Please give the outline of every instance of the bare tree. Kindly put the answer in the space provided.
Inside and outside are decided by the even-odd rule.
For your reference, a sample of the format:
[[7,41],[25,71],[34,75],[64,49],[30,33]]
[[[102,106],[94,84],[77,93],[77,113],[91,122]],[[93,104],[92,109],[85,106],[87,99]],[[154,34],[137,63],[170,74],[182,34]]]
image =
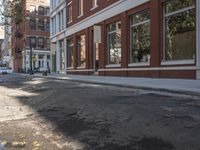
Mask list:
[[[3,0],[0,10],[1,19],[0,21],[0,25],[5,27],[6,26],[10,26],[12,22],[16,23],[16,25],[20,24],[23,20],[24,19],[23,10],[23,5],[24,0]],[[13,21],[8,21],[11,20]]]

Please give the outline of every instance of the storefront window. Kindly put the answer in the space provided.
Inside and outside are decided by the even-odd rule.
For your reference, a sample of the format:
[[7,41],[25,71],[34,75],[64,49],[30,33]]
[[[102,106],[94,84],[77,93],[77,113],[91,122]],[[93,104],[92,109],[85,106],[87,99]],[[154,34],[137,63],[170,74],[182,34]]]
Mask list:
[[79,36],[78,39],[78,67],[85,67],[86,65],[86,52],[85,39],[85,35],[81,35],[83,36]]
[[43,37],[39,37],[38,40],[38,47],[40,48],[44,48],[44,38]]
[[174,60],[182,60],[193,59],[195,58],[196,46],[196,32],[195,28],[196,24],[196,19],[195,0],[179,0],[173,1],[175,0],[169,0],[171,1],[167,1],[164,5],[165,13],[164,15],[165,19],[165,58],[163,58],[167,61]]
[[67,44],[68,58],[68,67],[73,67],[74,65],[74,49],[73,40],[71,39],[69,40],[67,40]]
[[108,46],[109,62],[107,63],[112,64],[120,64],[121,62],[121,21],[115,23],[113,23],[108,26]]
[[139,13],[132,16],[131,17],[131,54],[130,63],[137,63],[150,62],[150,14],[149,10],[145,10],[145,11]]

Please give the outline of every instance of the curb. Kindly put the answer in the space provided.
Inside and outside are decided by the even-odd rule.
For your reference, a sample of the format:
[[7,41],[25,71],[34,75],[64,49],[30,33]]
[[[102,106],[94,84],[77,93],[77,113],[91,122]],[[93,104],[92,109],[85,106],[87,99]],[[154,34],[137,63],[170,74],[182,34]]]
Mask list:
[[176,94],[187,95],[200,97],[200,93],[199,92],[189,91],[183,90],[179,91],[181,90],[168,89],[162,88],[150,87],[140,86],[138,85],[134,86],[130,85],[126,85],[114,83],[106,83],[91,81],[85,81],[77,79],[64,79],[57,77],[48,76],[34,75],[34,76],[38,77],[47,78],[60,80],[64,80],[73,82],[77,82],[89,84],[93,84],[104,85],[121,87],[128,88],[139,89],[151,91],[166,92]]

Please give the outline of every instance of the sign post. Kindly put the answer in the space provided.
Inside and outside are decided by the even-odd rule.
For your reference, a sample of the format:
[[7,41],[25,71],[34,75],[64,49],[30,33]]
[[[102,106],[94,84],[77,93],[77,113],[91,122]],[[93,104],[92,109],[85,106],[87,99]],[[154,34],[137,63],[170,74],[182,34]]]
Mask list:
[[96,44],[98,44],[102,43],[101,32],[101,26],[99,25],[94,25],[93,36],[93,56],[94,54],[93,59],[94,57],[93,65],[94,71],[95,73],[98,68],[96,65],[96,52],[97,48],[96,50]]

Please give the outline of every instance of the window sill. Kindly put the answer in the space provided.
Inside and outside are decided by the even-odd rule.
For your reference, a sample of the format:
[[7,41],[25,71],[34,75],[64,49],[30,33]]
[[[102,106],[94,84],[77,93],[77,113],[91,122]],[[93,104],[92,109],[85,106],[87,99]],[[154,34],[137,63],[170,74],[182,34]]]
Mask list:
[[75,68],[73,67],[68,67],[67,70],[71,70]]
[[85,66],[79,66],[81,67],[77,67],[77,69],[86,69]]
[[67,23],[68,24],[72,23],[72,22],[72,20]]
[[78,18],[80,18],[84,15],[82,14],[77,17]]
[[150,66],[150,62],[143,62],[139,63],[134,63],[128,64],[129,67],[133,67],[142,66]]
[[110,65],[106,65],[106,69],[107,68],[120,67],[121,67],[121,64],[108,64]]
[[195,64],[195,60],[191,60],[193,59],[189,60],[179,60],[169,61],[165,61],[161,62],[161,65],[178,65],[191,64]]
[[98,5],[93,7],[89,10],[92,11],[97,8],[98,8]]

